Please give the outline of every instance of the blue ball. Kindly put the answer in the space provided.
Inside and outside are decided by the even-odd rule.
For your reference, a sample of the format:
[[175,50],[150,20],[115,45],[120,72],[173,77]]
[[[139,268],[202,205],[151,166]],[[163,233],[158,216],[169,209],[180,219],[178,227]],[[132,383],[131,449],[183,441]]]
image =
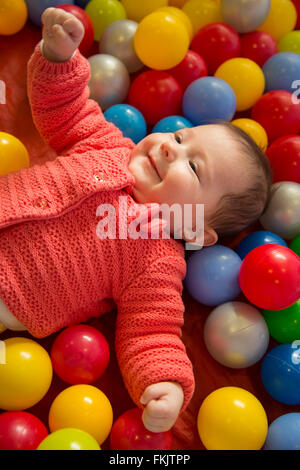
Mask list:
[[285,90],[291,93],[295,92],[291,85],[295,80],[299,80],[300,74],[300,55],[292,52],[283,52],[277,54],[273,56],[265,62],[262,69],[266,80],[265,93],[274,90]]
[[287,243],[283,239],[277,235],[271,232],[265,231],[258,231],[250,234],[245,237],[238,246],[236,251],[243,260],[247,254],[252,250],[257,247],[261,245],[268,244],[278,244],[283,246],[288,247]]
[[269,427],[267,437],[264,446],[263,450],[300,450],[300,413],[287,413],[274,420]]
[[239,295],[241,291],[238,278],[241,264],[241,258],[231,249],[221,245],[215,245],[213,246],[204,248],[200,251],[196,252],[189,257],[187,261],[187,271],[184,283],[188,291],[193,298],[204,305],[212,306],[216,306],[234,299]]
[[223,80],[215,77],[203,77],[192,82],[187,88],[183,96],[182,107],[184,116],[195,125],[199,125],[216,123],[220,121],[231,121],[236,111],[236,97],[234,92],[230,85]]
[[261,375],[264,386],[269,394],[276,400],[281,403],[291,405],[296,405],[300,404],[300,350],[295,343],[290,344],[282,344],[272,349],[266,356],[263,361],[261,369]]
[[82,8],[83,10],[86,6],[90,1],[91,0],[89,0],[75,0],[75,5],[76,5]]
[[109,108],[104,112],[104,116],[106,120],[114,123],[122,132],[124,136],[129,138],[136,144],[146,136],[147,131],[147,127],[146,122],[143,116],[139,110],[132,106],[127,104],[117,104]]
[[41,17],[42,14],[44,10],[50,7],[57,7],[58,5],[67,4],[74,4],[74,0],[26,0],[26,2],[28,9],[28,15],[31,21],[36,25],[40,27],[42,26]]
[[174,115],[175,116],[171,116],[164,118],[157,123],[152,130],[152,133],[164,133],[175,132],[183,128],[189,127],[190,128],[194,127],[192,123],[183,117]]

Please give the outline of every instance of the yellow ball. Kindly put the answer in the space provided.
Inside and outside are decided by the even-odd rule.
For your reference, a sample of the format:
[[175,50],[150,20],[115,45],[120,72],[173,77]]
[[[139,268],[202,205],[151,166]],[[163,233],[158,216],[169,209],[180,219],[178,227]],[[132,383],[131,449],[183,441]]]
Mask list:
[[0,35],[12,35],[20,31],[24,26],[27,20],[28,15],[27,6],[24,0],[0,0]]
[[268,424],[267,417],[264,409],[261,404],[253,394],[239,387],[224,387],[216,390],[206,397],[199,410],[197,422],[199,435],[204,446],[209,450],[259,450],[263,445],[267,436]]
[[158,9],[157,11],[164,11],[177,17],[181,20],[186,27],[189,37],[190,41],[192,40],[193,36],[193,29],[192,24],[189,18],[181,9],[169,6],[167,7],[163,7]]
[[24,410],[33,406],[43,398],[49,389],[52,379],[53,372],[50,358],[45,349],[36,342],[26,338],[16,337],[5,340],[5,364],[0,363],[0,408],[6,410]]
[[189,36],[186,28],[181,19],[164,11],[152,13],[144,18],[139,25],[135,34],[134,43],[135,50],[140,60],[147,66],[153,69],[160,70],[165,70],[176,66],[183,60],[187,52],[189,45]]
[[193,28],[194,35],[201,28],[207,24],[214,22],[223,22],[221,11],[220,3],[215,0],[189,0],[183,7],[182,9],[187,15],[190,18]]
[[187,3],[188,0],[169,0],[169,5],[172,6],[179,8],[182,8],[183,7],[185,3]]
[[297,21],[297,12],[295,7],[291,0],[271,0],[271,5],[270,9],[269,14],[265,21],[257,30],[269,33],[277,42],[286,34],[294,29]]
[[64,390],[56,397],[51,406],[49,413],[49,427],[51,432],[64,428],[76,428],[86,432],[95,438],[97,442],[101,445],[109,435],[113,421],[113,413],[111,405],[108,399],[104,393],[96,387],[89,385],[74,385]]
[[237,111],[241,111],[246,110],[254,106],[254,105],[263,94],[265,87],[265,80],[263,72],[259,66],[252,60],[245,58],[234,58],[226,61],[216,70],[215,77],[222,79],[231,86],[236,96],[237,104]]
[[0,132],[0,176],[6,175],[6,174],[11,172],[15,172],[23,168],[28,168],[30,165],[30,158],[25,146],[23,145],[21,141],[12,135],[4,132]]
[[143,18],[159,8],[163,7],[168,5],[168,0],[121,0],[121,2],[125,8],[128,19],[138,22],[140,22]]
[[266,150],[268,146],[268,137],[266,132],[264,128],[257,122],[251,119],[245,118],[240,118],[242,119],[237,119],[232,121],[232,124],[238,127],[248,134],[264,152]]

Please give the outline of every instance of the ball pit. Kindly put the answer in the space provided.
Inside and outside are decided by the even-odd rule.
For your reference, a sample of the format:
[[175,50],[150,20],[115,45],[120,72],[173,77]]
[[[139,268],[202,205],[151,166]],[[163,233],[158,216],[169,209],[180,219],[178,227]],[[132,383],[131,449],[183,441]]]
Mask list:
[[[276,243],[286,248],[288,241],[290,250],[300,257],[300,232],[297,208],[299,179],[298,144],[298,135],[300,131],[300,108],[292,94],[295,87],[286,88],[281,80],[288,82],[297,81],[299,73],[287,75],[287,68],[283,79],[280,70],[283,66],[282,57],[291,57],[298,61],[299,44],[298,37],[299,22],[299,16],[296,24],[295,10],[300,12],[300,0],[271,0],[270,10],[264,23],[248,33],[239,34],[239,25],[234,30],[233,23],[237,18],[223,18],[220,5],[237,7],[236,2],[213,0],[164,0],[150,1],[125,0],[117,3],[125,7],[126,17],[116,21],[109,19],[109,14],[99,22],[99,29],[103,28],[100,38],[102,40],[109,29],[114,30],[115,38],[122,35],[116,23],[136,22],[136,29],[143,18],[156,12],[159,7],[176,7],[188,17],[187,24],[193,24],[192,38],[190,28],[186,26],[191,49],[187,49],[185,56],[177,66],[163,70],[173,77],[181,89],[181,96],[176,102],[175,92],[168,102],[169,92],[165,91],[164,102],[160,102],[159,92],[162,96],[164,91],[160,88],[157,97],[153,97],[153,87],[143,89],[139,98],[141,103],[148,101],[149,114],[153,113],[152,118],[147,118],[148,132],[174,132],[182,127],[214,122],[224,118],[245,130],[266,152],[274,172],[274,183],[285,183],[278,190],[278,199],[272,192],[272,199],[267,211],[253,235],[253,239],[244,237],[244,246],[246,253],[242,256],[237,242],[242,234],[232,241],[242,259],[252,250],[263,245]],[[242,386],[261,398],[271,424],[264,449],[299,449],[299,442],[292,438],[297,431],[300,401],[292,395],[292,387],[299,388],[295,378],[291,378],[288,368],[296,367],[291,359],[298,360],[297,348],[292,348],[291,343],[299,338],[299,298],[291,306],[278,310],[264,310],[264,318],[273,341],[282,342],[286,349],[285,354],[270,350],[272,357],[266,356],[270,369],[268,378],[265,370],[264,380],[266,384],[265,394],[261,394],[261,384],[257,378],[258,365],[254,364],[248,379],[245,373],[237,370],[230,372],[229,365],[215,364],[199,339],[199,335],[203,336],[205,321],[213,310],[185,295],[186,312],[185,327],[185,339],[188,349],[193,351],[197,385],[195,397],[200,405],[212,390],[227,383]],[[21,19],[14,16],[13,21],[7,22],[2,14],[0,21],[0,41],[2,60],[0,67],[0,76],[8,85],[6,98],[9,106],[3,107],[0,99],[0,118],[3,123],[2,129],[13,138],[17,136],[24,145],[25,160],[15,169],[9,168],[6,173],[29,167],[28,151],[30,155],[30,164],[39,163],[39,155],[47,156],[48,150],[42,142],[38,142],[27,110],[21,111],[26,91],[24,85],[20,86],[21,70],[25,74],[25,66],[39,38],[36,26],[40,26],[40,17],[42,10],[34,17],[32,5],[37,2],[26,0],[28,5],[29,23],[25,26],[17,22]],[[195,91],[183,113],[183,100],[185,91],[200,78],[215,79],[211,75],[230,58],[248,59],[255,63],[265,75],[267,86],[262,95],[247,109],[239,114],[239,105],[237,99],[230,114],[224,107],[219,115],[220,100],[218,105],[213,100],[213,85],[202,93]],[[63,386],[57,376],[45,396],[34,404],[32,410],[36,419],[32,419],[32,425],[23,423],[24,434],[22,438],[16,432],[10,442],[3,445],[12,449],[19,448],[36,448],[38,444],[31,436],[38,436],[38,417],[42,417],[44,423],[39,426],[44,433],[49,431],[44,427],[47,423],[45,411],[51,404]],[[219,449],[228,448],[232,449],[239,448],[247,449],[249,445],[259,449],[263,440],[264,430],[258,408],[252,408],[252,423],[256,425],[256,435],[250,443],[250,435],[246,437],[247,423],[229,407],[229,418],[235,423],[231,431],[235,429],[239,431],[235,435],[227,432],[230,443],[223,437],[217,440],[218,433],[214,433],[213,448]],[[97,384],[101,390],[104,383],[104,391],[107,395],[117,416],[121,416],[130,406],[127,391],[123,387],[121,377],[115,377],[118,367],[115,358],[112,358],[113,367]],[[176,427],[174,448],[190,448],[199,449],[208,444],[211,421],[207,422],[200,436],[191,441],[192,430],[189,434],[184,432],[188,425],[190,431],[195,422],[196,416],[192,422],[183,414],[180,421]],[[235,38],[239,40],[240,51],[236,56],[226,57],[229,47],[228,43],[213,35],[211,37],[216,40],[209,44],[203,40],[198,42],[204,48],[202,53],[191,45],[202,31],[215,31],[215,24],[223,26],[223,32],[233,28]],[[237,19],[242,28],[246,22],[253,26],[252,20],[257,19],[268,2],[258,2],[254,0],[243,1],[243,7],[248,9],[248,15],[241,14]],[[10,423],[11,430],[22,414],[31,415],[22,411],[8,411],[0,410],[0,449],[1,447],[1,422],[4,422],[5,433]],[[131,83],[145,71],[144,63],[138,59],[135,51],[131,48],[131,58],[136,60],[136,70],[127,63],[125,57],[120,58],[129,73],[136,73],[130,77]],[[72,447],[72,439],[66,429],[52,432],[49,437],[61,432],[60,444],[49,444],[48,449]],[[121,85],[109,83],[117,102],[116,106],[127,108],[129,84],[126,94],[123,87],[123,95],[117,97]],[[216,416],[219,431],[227,418],[219,413],[218,408],[223,402],[223,398],[212,409],[211,416]],[[86,8],[88,0],[74,0],[63,8],[74,7],[73,3],[82,9]],[[88,56],[90,52],[96,54],[98,44],[94,42],[93,49],[85,48],[83,41],[79,50]],[[260,286],[259,272],[253,268],[252,281],[258,291]],[[113,48],[104,52],[113,56],[118,55],[110,37],[105,46]],[[39,6],[61,6],[58,0],[39,1]],[[265,229],[270,235],[258,238],[258,230]],[[20,75],[16,76],[13,62],[20,65]],[[15,333],[6,331],[0,336],[9,339]],[[17,62],[10,59],[18,49],[19,57]],[[50,354],[52,344],[49,338],[45,343]],[[113,329],[109,320],[103,320],[103,325],[107,321],[108,332]],[[13,6],[24,4],[22,0],[8,3]],[[286,360],[286,367],[284,371],[277,365]],[[11,77],[6,76],[6,66],[12,69]],[[214,45],[215,53],[204,52]],[[159,107],[164,108],[165,115],[159,115]],[[251,85],[254,89],[259,83],[254,79]],[[279,391],[274,384],[275,378],[281,387]],[[197,115],[199,104],[205,108]],[[131,3],[132,16],[126,11]],[[107,111],[112,110],[115,103],[107,106]],[[217,66],[209,65],[219,58]],[[5,119],[11,112],[13,120]],[[81,445],[74,437],[75,447]],[[250,10],[251,5],[257,6],[255,11]],[[8,33],[4,31],[7,26],[11,29]],[[116,3],[106,1],[107,6]],[[114,123],[122,129],[122,123]],[[209,369],[204,367],[206,362],[210,365]],[[278,63],[279,70],[274,66],[269,66]],[[159,449],[159,444],[154,444],[155,449]],[[31,28],[31,22],[35,22],[35,27]],[[235,93],[234,87],[230,85],[231,91]],[[233,327],[234,323],[230,323],[227,328]],[[290,410],[296,411],[293,413],[285,414]],[[108,447],[108,439],[103,444]],[[20,28],[13,32],[12,27]],[[138,131],[136,123],[133,130]],[[43,352],[38,360],[42,361]],[[97,442],[95,449],[100,450]],[[28,40],[28,31],[32,38]],[[293,402],[285,406],[288,400]],[[242,367],[249,367],[245,362]],[[10,414],[15,414],[16,421]],[[31,397],[38,392],[34,390]],[[21,36],[14,38],[15,33]],[[153,59],[154,53],[148,56]],[[228,368],[224,374],[224,366]],[[29,378],[23,376],[24,381]],[[204,384],[202,389],[199,384]]]

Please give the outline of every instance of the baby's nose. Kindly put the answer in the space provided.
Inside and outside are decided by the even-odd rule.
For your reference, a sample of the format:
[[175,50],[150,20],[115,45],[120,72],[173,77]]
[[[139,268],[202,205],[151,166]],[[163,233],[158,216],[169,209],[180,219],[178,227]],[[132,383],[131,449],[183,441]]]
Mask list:
[[165,142],[161,144],[161,149],[164,157],[168,159],[169,160],[171,160],[175,158],[175,153],[172,144],[168,142]]

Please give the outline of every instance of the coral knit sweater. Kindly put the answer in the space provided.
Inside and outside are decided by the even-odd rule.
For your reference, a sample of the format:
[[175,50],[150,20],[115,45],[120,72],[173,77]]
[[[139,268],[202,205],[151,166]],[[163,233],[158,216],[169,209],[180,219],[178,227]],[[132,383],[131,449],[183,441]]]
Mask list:
[[182,242],[172,239],[99,239],[95,231],[100,218],[96,214],[99,204],[113,204],[119,217],[119,197],[124,196],[128,207],[137,205],[132,196],[134,178],[128,169],[128,161],[134,145],[113,124],[106,121],[98,104],[89,98],[90,67],[87,60],[77,51],[73,58],[63,63],[51,63],[43,57],[38,44],[28,63],[28,93],[35,125],[44,139],[59,155],[53,160],[0,177],[0,297],[19,321],[36,337],[44,337],[69,325],[87,321],[117,307],[116,334],[115,339],[118,362],[127,389],[134,402],[141,407],[139,400],[147,385],[163,381],[173,381],[181,384],[185,397],[183,410],[187,405],[194,391],[194,380],[192,366],[181,339],[184,307],[181,295],[186,269]]

